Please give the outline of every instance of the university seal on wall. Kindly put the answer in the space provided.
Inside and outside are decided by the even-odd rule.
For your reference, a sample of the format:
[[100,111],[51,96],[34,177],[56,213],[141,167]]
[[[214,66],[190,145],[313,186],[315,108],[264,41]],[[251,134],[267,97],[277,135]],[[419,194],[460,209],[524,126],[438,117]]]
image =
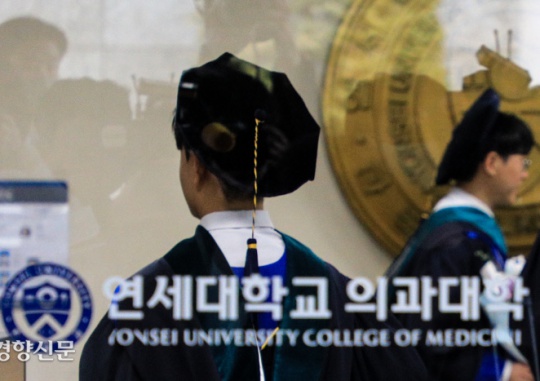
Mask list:
[[[476,98],[488,87],[494,88],[501,96],[501,110],[516,114],[530,125],[536,136],[540,138],[540,87],[531,86],[532,79],[527,70],[501,54],[497,49],[480,44],[475,53],[465,58],[475,62],[481,69],[463,76],[460,90],[451,92],[445,85],[446,69],[443,64],[443,33],[435,12],[440,1],[428,0],[366,0],[353,2],[340,27],[333,43],[327,67],[323,103],[325,139],[335,174],[354,213],[383,247],[393,254],[398,254],[417,226],[422,216],[447,189],[433,186],[436,170],[453,128]],[[540,152],[535,148],[530,156],[534,164],[522,189],[517,206],[498,209],[496,213],[512,253],[528,252],[540,227]]]

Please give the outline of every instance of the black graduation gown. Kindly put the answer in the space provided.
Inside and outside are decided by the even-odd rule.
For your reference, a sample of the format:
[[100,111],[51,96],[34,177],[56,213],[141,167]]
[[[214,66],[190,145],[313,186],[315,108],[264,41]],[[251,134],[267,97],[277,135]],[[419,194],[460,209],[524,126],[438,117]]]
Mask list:
[[[112,321],[105,315],[84,347],[80,365],[80,381],[117,380],[259,380],[258,367],[258,355],[256,347],[234,346],[186,346],[182,340],[175,346],[146,346],[136,342],[130,346],[108,345],[108,339],[115,328],[175,328],[181,331],[187,329],[243,329],[249,327],[249,319],[243,311],[243,301],[240,305],[240,318],[236,321],[219,321],[215,313],[197,314],[189,321],[178,321],[172,319],[170,310],[156,307],[151,310],[143,308],[145,319],[138,321]],[[421,381],[427,379],[425,369],[415,350],[409,347],[307,347],[299,337],[296,345],[291,345],[285,340],[281,346],[272,347],[271,369],[265,380],[364,380],[368,381],[399,380]],[[292,291],[291,282],[293,276],[320,276],[328,279],[329,291],[329,307],[332,311],[331,319],[291,319],[289,312],[294,309],[295,295],[291,292],[283,301],[283,319],[280,323],[280,329],[318,330],[323,329],[349,330],[369,328],[395,330],[400,327],[393,317],[381,322],[372,315],[345,313],[344,306],[347,301],[345,290],[348,279],[331,266],[318,258],[307,248],[289,236],[283,235],[287,252],[286,285]],[[144,278],[145,301],[150,297],[155,287],[155,275],[232,275],[232,271],[218,247],[208,232],[199,226],[194,237],[181,242],[163,257],[139,272]]]
[[[433,285],[438,285],[438,279],[442,277],[480,277],[480,270],[487,261],[493,259],[493,242],[486,234],[470,223],[459,221],[453,221],[437,227],[428,234],[419,238],[420,242],[414,242],[421,234],[422,225],[412,238],[408,245],[415,245],[413,252],[407,254],[407,261],[399,257],[395,261],[402,264],[389,268],[388,274],[390,285],[394,277],[412,277],[431,276]],[[426,364],[431,380],[446,381],[463,381],[474,380],[480,367],[482,358],[486,351],[495,351],[494,347],[485,347],[476,345],[458,346],[427,346],[425,340],[421,340],[417,350]],[[424,335],[429,330],[462,329],[470,332],[474,330],[491,329],[490,322],[482,310],[480,320],[472,321],[463,321],[458,313],[440,313],[438,306],[438,296],[433,296],[432,320],[422,321],[420,313],[410,314],[395,314],[399,321],[408,329],[421,329]],[[454,286],[450,296],[451,303],[460,302],[459,288]],[[395,300],[395,289],[389,292],[390,304]],[[502,348],[496,348],[498,354],[504,354]],[[470,238],[471,232],[479,238]],[[406,249],[402,255],[406,255]]]

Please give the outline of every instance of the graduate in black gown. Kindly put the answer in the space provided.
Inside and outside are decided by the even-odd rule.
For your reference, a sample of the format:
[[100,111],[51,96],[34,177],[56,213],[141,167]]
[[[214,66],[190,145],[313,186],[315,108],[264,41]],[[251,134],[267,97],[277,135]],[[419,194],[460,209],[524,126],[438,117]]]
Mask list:
[[[429,217],[423,221],[402,252],[387,272],[390,284],[397,277],[431,277],[432,284],[436,286],[442,277],[479,277],[482,281],[491,276],[507,276],[508,269],[507,248],[502,232],[495,219],[493,209],[498,206],[508,206],[515,203],[520,186],[527,176],[530,162],[527,156],[534,144],[534,138],[528,126],[520,118],[499,111],[499,96],[489,88],[474,103],[454,131],[439,167],[436,179],[437,186],[454,183],[448,194],[438,201]],[[531,368],[510,342],[505,347],[499,342],[490,346],[474,345],[459,346],[448,343],[441,345],[427,345],[424,340],[418,349],[426,364],[432,380],[532,380]],[[478,319],[462,319],[461,314],[440,311],[439,298],[435,295],[432,300],[433,317],[425,322],[419,314],[396,314],[406,328],[421,328],[425,334],[430,330],[462,330],[470,332],[494,328],[494,316],[488,316],[482,307]],[[450,292],[449,302],[456,304],[462,301],[458,287],[454,287]],[[390,288],[389,299],[395,301],[397,288]]]
[[[358,314],[345,312],[347,278],[297,240],[275,229],[267,212],[263,209],[264,198],[290,193],[314,177],[319,133],[319,127],[284,74],[266,70],[227,53],[204,65],[185,71],[181,77],[173,128],[180,155],[180,180],[184,196],[192,214],[201,220],[193,237],[183,240],[166,254],[139,272],[117,290],[116,299],[85,345],[80,364],[80,380],[370,380],[426,380],[427,373],[416,351],[412,347],[343,345],[343,340],[334,339],[329,345],[316,341],[317,332],[340,334],[365,329],[393,332],[401,326],[394,317],[379,322],[372,314]],[[262,291],[247,294],[249,279],[272,280],[271,293],[267,295]],[[198,280],[211,282],[216,276],[222,287],[220,293],[211,286],[202,301],[194,298],[201,295]],[[260,310],[251,309],[260,292]],[[302,288],[305,280],[323,282]],[[314,309],[306,314],[308,304]]]

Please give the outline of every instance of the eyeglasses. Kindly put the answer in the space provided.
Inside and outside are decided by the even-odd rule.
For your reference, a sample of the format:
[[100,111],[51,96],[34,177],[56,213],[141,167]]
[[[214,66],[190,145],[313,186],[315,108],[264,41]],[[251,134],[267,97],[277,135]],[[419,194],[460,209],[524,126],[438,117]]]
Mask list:
[[532,163],[532,160],[528,158],[524,158],[523,161],[523,170],[527,170],[531,167]]

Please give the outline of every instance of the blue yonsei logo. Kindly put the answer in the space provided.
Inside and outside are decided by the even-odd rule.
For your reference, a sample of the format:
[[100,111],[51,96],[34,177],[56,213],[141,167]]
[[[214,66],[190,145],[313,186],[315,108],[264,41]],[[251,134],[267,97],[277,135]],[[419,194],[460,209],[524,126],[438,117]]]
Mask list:
[[67,267],[52,263],[40,263],[28,267],[13,276],[6,285],[2,299],[1,306],[4,324],[12,340],[51,341],[68,341],[77,342],[83,335],[89,327],[92,313],[92,303],[90,293],[84,282],[77,274]]
[[25,288],[22,306],[27,322],[43,337],[48,339],[56,334],[66,323],[69,316],[71,305],[70,288],[65,288],[57,287],[47,281],[42,284],[34,287]]

